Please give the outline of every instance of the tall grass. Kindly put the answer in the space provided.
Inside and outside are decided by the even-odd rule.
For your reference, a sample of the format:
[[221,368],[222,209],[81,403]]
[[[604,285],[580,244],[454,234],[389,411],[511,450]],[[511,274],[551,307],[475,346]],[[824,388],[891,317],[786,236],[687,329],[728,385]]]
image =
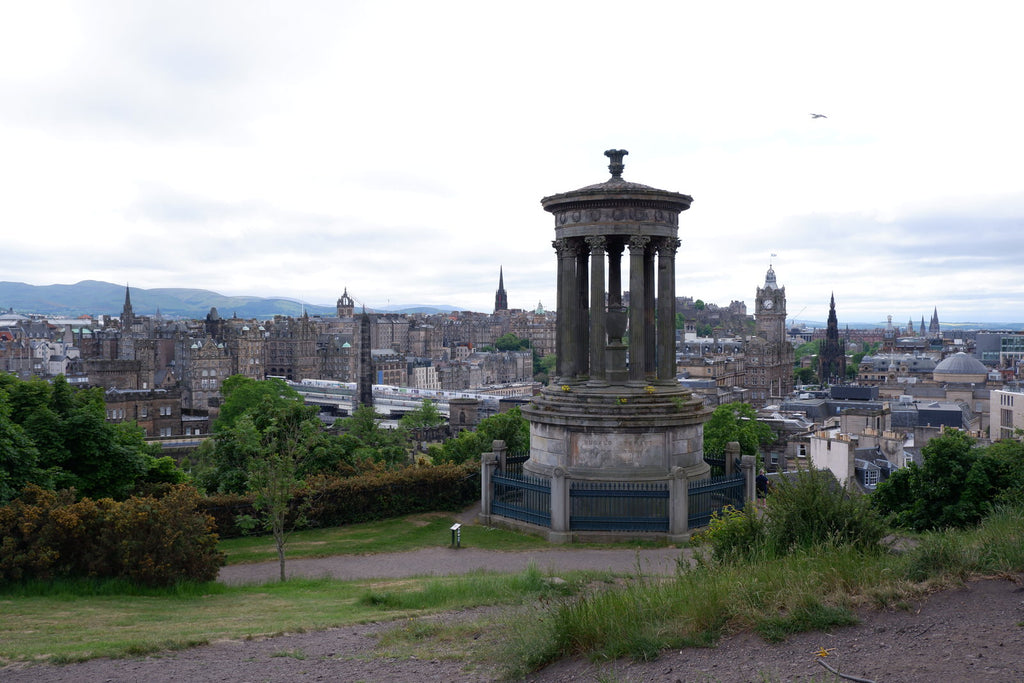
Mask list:
[[[820,630],[857,623],[856,609],[863,606],[890,607],[937,587],[953,585],[972,575],[999,575],[1024,571],[1024,511],[1004,507],[995,511],[975,530],[925,534],[916,547],[902,555],[884,552],[876,545],[840,541],[843,534],[829,533],[826,540],[785,554],[765,543],[742,560],[728,553],[723,561],[709,558],[665,581],[639,579],[620,589],[604,590],[555,602],[535,623],[509,624],[513,634],[504,653],[509,675],[521,676],[563,656],[586,655],[599,660],[626,656],[647,660],[666,648],[714,644],[723,634],[752,629],[768,641],[778,641],[797,631]],[[750,528],[748,520],[739,519],[740,531]],[[875,534],[873,522],[867,527]]]

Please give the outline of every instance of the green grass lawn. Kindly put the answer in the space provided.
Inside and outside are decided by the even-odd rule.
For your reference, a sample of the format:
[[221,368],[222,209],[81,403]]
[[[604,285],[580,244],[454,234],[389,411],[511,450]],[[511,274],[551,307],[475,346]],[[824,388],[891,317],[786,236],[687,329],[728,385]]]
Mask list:
[[[395,519],[338,527],[295,531],[287,538],[286,555],[288,559],[324,557],[347,554],[361,554],[408,551],[428,547],[448,546],[451,541],[450,527],[454,524],[454,517],[446,513],[424,513]],[[551,547],[544,539],[507,530],[473,525],[463,525],[461,531],[461,545],[467,547],[500,550],[525,550]],[[277,560],[276,546],[270,535],[223,539],[219,546],[227,555],[227,564],[236,564]]]
[[294,579],[281,583],[230,587],[215,583],[185,585],[168,590],[143,590],[126,583],[77,581],[23,586],[0,592],[0,664],[15,661],[70,662],[105,656],[120,657],[183,648],[227,638],[243,638],[322,629],[360,622],[386,620],[482,605],[521,604],[574,591],[587,582],[607,579],[592,573],[561,573],[568,583],[550,583],[540,571],[533,569],[517,574],[478,573],[457,577],[430,577],[384,581],[341,581],[329,579]]

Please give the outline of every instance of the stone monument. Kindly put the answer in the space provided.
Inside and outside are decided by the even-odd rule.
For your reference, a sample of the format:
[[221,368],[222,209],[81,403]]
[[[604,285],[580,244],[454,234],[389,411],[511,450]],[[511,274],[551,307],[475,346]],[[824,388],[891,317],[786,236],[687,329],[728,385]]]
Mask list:
[[[691,205],[692,197],[627,181],[622,178],[624,150],[608,150],[610,180],[541,199],[542,207],[554,215],[557,282],[556,378],[522,411],[530,424],[531,448],[524,470],[531,475],[587,481],[645,482],[672,479],[692,480],[708,477],[711,468],[703,461],[703,424],[709,411],[676,380],[675,329],[675,281],[679,215]],[[623,256],[628,248],[628,290],[623,293]]]

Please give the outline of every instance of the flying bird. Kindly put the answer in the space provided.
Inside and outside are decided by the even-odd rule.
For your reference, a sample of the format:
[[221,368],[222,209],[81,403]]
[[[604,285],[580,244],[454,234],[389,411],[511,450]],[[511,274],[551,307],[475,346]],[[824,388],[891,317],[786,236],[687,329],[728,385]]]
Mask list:
[[815,119],[820,118],[827,118],[827,116],[823,114],[813,113],[811,113],[810,116]]

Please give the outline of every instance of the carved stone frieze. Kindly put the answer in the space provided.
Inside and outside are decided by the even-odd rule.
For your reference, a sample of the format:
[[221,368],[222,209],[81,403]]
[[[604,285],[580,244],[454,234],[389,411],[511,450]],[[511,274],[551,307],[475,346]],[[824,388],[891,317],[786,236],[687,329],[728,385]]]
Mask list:
[[642,207],[610,207],[612,208],[590,209],[586,210],[576,209],[555,213],[556,225],[561,226],[583,223],[645,222],[650,222],[678,226],[678,215],[674,212]]

